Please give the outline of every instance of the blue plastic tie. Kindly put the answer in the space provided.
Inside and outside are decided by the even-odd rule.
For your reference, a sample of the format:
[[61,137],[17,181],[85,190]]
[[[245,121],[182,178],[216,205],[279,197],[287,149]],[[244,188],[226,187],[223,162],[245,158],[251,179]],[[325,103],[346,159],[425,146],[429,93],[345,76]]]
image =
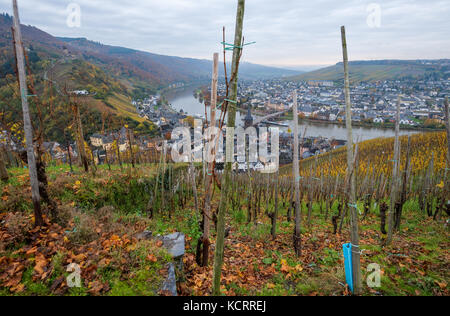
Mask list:
[[359,209],[357,204],[350,204],[349,202],[348,206],[351,207],[356,208],[354,209],[358,210],[359,213],[362,214],[360,210]]
[[345,270],[346,282],[347,283],[349,287],[351,292],[353,292],[353,275],[352,254],[352,243],[348,243],[343,245],[344,263]]
[[225,49],[226,51],[230,51],[235,49],[233,48],[243,49],[245,45],[246,46],[251,45],[256,43],[257,42],[252,42],[244,44],[241,46],[236,46],[236,45],[224,42],[221,42],[222,45],[227,46]]

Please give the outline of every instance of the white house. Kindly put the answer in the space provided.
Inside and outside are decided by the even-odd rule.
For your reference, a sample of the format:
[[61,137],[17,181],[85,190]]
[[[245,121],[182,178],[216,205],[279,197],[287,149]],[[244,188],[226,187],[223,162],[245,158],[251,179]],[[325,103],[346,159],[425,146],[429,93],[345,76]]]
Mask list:
[[412,120],[406,119],[401,119],[400,121],[400,125],[412,125],[410,126],[414,125],[414,122]]
[[86,90],[76,90],[71,92],[74,94],[79,95],[87,95],[90,93]]
[[384,123],[384,120],[381,118],[376,118],[372,121],[375,123]]

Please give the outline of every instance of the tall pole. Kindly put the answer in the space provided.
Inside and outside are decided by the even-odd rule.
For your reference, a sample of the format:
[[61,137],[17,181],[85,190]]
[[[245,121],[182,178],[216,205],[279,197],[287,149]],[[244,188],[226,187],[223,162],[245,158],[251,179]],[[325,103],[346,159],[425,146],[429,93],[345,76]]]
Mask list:
[[73,103],[73,109],[75,117],[77,128],[77,141],[80,159],[83,166],[84,166],[85,172],[89,172],[89,166],[87,158],[85,146],[83,129],[80,111],[80,107],[77,100],[76,97]]
[[300,185],[299,162],[299,141],[298,118],[298,112],[297,93],[296,89],[293,94],[293,131],[294,135],[293,172],[295,193],[294,197],[295,207],[295,229],[293,239],[294,250],[295,250],[297,256],[301,256],[301,233],[300,229],[301,221],[300,196]]
[[43,221],[40,204],[40,198],[39,187],[33,141],[33,135],[28,102],[28,95],[27,88],[23,46],[18,9],[17,0],[13,0],[14,22],[15,43],[15,47],[19,80],[19,87],[21,96],[24,124],[24,128],[26,143],[28,165],[34,210],[35,222],[35,226],[42,226],[44,222]]
[[[225,212],[227,207],[229,187],[231,183],[232,162],[230,161],[226,163],[221,194],[221,198],[219,208],[217,226],[217,232],[215,254],[214,259],[213,282],[213,289],[212,294],[216,296],[220,295],[220,289],[221,271],[223,263],[225,227]],[[238,4],[236,22],[235,35],[232,64],[232,74],[236,74],[231,82],[231,93],[229,97],[232,101],[237,103],[237,95],[238,73],[239,62],[242,48],[242,39],[245,4],[245,0],[238,0]],[[236,108],[232,105],[228,112],[228,117],[227,128],[235,128],[236,112]],[[227,143],[234,143],[228,139],[231,137],[234,139],[234,134],[229,136],[227,132]]]
[[126,126],[127,130],[128,142],[129,142],[130,152],[132,167],[135,168],[135,159],[133,151],[133,146],[131,132],[127,124]]
[[[444,192],[445,196],[449,197],[450,183],[450,177],[446,176],[448,175],[448,168],[450,168],[450,112],[448,100],[447,96],[444,102],[445,118],[446,129],[447,133],[447,144],[448,148],[447,155],[447,169],[445,173],[445,187]],[[447,206],[448,204],[449,203],[447,199]]]
[[211,118],[210,127],[208,135],[209,148],[206,149],[213,152],[207,155],[211,155],[211,159],[208,163],[208,167],[205,196],[204,215],[203,245],[203,259],[202,266],[208,266],[209,252],[209,239],[210,229],[211,207],[214,162],[216,153],[216,140],[218,136],[215,132],[216,122],[217,91],[218,77],[218,70],[219,54],[214,52],[213,61],[213,70],[211,92],[211,106],[210,104]]
[[393,163],[393,170],[391,182],[390,203],[390,210],[388,218],[388,234],[386,244],[390,244],[392,241],[394,229],[394,216],[396,205],[398,201],[398,182],[400,161],[400,142],[399,138],[400,124],[400,96],[398,97],[397,106],[396,116],[395,131],[394,154]]
[[9,178],[5,163],[6,159],[6,155],[3,154],[3,146],[0,142],[0,180],[4,182],[7,182]]
[[447,168],[450,168],[450,117],[449,106],[448,97],[446,97],[444,103],[445,116],[445,120],[447,135],[447,144],[448,148],[447,157]]
[[344,90],[345,94],[346,112],[347,144],[347,157],[349,180],[350,185],[348,195],[349,206],[352,205],[355,207],[350,207],[351,227],[352,259],[353,274],[354,290],[354,294],[359,295],[361,292],[361,277],[359,239],[358,224],[358,211],[356,205],[356,196],[354,164],[354,148],[352,128],[352,116],[350,94],[350,86],[348,62],[348,56],[345,26],[341,26],[341,31],[343,55],[345,84]]

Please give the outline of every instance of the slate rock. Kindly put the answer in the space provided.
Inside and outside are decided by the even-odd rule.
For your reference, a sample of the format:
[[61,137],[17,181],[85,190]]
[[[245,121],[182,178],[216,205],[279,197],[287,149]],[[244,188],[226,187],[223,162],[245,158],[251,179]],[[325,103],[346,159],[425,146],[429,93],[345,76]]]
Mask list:
[[177,288],[176,279],[175,266],[173,263],[169,263],[168,268],[168,275],[164,282],[162,286],[161,291],[165,293],[169,293],[172,296],[177,296]]
[[169,235],[164,236],[159,238],[163,243],[164,246],[172,256],[175,259],[181,258],[185,253],[185,235],[182,233],[177,232]]
[[152,233],[151,231],[145,231],[136,235],[135,236],[136,239],[141,240],[149,240],[151,239],[153,234]]

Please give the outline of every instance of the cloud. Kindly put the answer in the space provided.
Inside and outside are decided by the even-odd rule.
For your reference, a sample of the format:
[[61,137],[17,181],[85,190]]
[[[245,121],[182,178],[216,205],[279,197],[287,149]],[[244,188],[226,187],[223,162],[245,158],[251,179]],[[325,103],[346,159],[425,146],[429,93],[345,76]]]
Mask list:
[[[350,59],[392,59],[449,58],[450,40],[447,33],[450,28],[450,2],[438,0],[368,0],[324,0],[310,1],[288,0],[246,0],[245,31],[246,40],[258,43],[247,48],[244,57],[245,61],[274,65],[331,64],[341,60],[340,26],[346,24]],[[233,39],[237,0],[123,0],[119,1],[105,0],[40,0],[37,5],[36,0],[18,0],[22,23],[34,25],[55,36],[84,37],[107,44],[128,47],[168,55],[210,59],[213,52],[221,50],[222,26],[226,26],[228,42]],[[67,5],[73,2],[81,7],[81,28],[71,28],[66,25]],[[372,3],[380,4],[381,12],[381,28],[369,28],[367,6]],[[0,11],[11,12],[11,0],[0,0]]]

